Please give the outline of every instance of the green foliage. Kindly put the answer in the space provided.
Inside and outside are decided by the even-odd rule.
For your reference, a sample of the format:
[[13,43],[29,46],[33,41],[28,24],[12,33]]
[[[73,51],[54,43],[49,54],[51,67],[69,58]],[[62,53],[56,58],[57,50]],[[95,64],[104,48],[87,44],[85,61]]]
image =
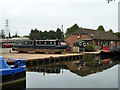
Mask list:
[[36,28],[34,29],[36,30],[31,29],[30,35],[30,39],[35,40],[39,40],[41,38],[39,30]]
[[48,31],[50,32],[44,31],[45,32],[40,31],[36,28],[35,30],[31,29],[29,36],[30,39],[34,40],[38,40],[43,39],[43,40],[48,39],[62,39],[63,33],[58,27],[56,31],[56,32],[53,30]]
[[114,33],[112,29],[111,29],[110,28],[108,32],[115,34]]
[[16,37],[20,37],[17,33],[16,34],[12,36],[12,38]]
[[76,24],[75,24],[69,28],[67,28],[66,34],[65,32],[66,37],[70,35],[71,33],[76,31],[76,30],[80,29],[78,25]]
[[51,39],[56,39],[57,37],[56,36],[56,32],[52,30],[51,29],[48,33],[48,38]]
[[0,38],[1,38],[5,39],[5,31],[3,30],[1,30],[0,34]]
[[22,37],[28,38],[31,36],[28,35],[26,35]]
[[85,47],[85,51],[93,51],[94,49],[93,45],[91,44],[87,44]]
[[120,37],[120,32],[116,32],[115,34],[119,37]]
[[9,38],[11,38],[11,35],[9,31]]
[[60,39],[61,39],[63,34],[61,30],[62,29],[57,28],[56,33],[56,34],[59,40]]
[[96,29],[98,30],[105,31],[104,27],[101,25]]

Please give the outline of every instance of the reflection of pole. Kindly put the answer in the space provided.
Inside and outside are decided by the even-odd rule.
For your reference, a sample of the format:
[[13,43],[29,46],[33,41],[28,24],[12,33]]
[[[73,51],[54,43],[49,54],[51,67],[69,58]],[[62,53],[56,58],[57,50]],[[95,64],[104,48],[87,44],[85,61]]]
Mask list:
[[62,68],[62,72],[63,74],[63,70]]
[[45,76],[45,72],[44,71],[43,76]]

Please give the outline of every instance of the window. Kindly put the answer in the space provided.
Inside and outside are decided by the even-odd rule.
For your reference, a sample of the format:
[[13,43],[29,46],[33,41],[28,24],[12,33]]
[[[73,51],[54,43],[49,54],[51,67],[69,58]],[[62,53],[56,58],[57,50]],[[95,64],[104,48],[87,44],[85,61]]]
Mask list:
[[29,41],[28,44],[33,44],[33,42],[31,41]]
[[46,42],[42,41],[41,40],[41,44],[44,44]]
[[95,41],[95,45],[98,45],[98,41]]
[[37,44],[41,44],[41,41],[37,41]]
[[99,41],[99,46],[101,46],[101,41]]
[[15,42],[15,44],[19,44],[19,42]]
[[49,43],[52,44],[52,42]]
[[113,44],[113,41],[111,41],[111,44]]

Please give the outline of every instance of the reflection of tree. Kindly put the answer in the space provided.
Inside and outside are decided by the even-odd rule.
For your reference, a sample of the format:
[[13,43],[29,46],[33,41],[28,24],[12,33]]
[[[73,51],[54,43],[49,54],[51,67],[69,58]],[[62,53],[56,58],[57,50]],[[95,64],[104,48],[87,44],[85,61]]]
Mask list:
[[108,3],[116,0],[106,0]]

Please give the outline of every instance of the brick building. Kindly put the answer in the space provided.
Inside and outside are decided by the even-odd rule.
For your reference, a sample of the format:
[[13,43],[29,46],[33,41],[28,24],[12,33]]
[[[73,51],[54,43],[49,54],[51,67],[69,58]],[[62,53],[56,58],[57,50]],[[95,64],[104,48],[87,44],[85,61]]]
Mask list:
[[116,46],[120,47],[120,38],[116,35],[109,32],[107,32],[99,30],[95,30],[83,28],[81,29],[80,29],[72,33],[72,34],[65,38],[65,40],[68,44],[69,47],[72,47],[73,45],[73,43],[77,42],[75,41],[86,40],[84,39],[91,41],[91,43],[95,48],[96,49],[100,49],[102,45],[111,46],[111,47]]

